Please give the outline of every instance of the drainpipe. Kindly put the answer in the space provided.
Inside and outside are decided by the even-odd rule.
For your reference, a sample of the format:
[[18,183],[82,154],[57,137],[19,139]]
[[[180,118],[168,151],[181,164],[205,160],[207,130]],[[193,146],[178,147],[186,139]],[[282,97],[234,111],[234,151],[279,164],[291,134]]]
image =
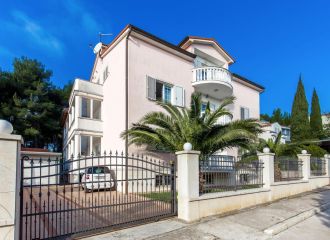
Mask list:
[[[125,130],[127,133],[128,129],[128,55],[129,57],[128,50],[128,45],[129,37],[131,33],[131,28],[130,28],[126,38],[126,50],[125,48],[126,53],[126,57],[125,62],[126,60],[125,67],[125,94],[126,102],[125,106],[126,110],[125,115]],[[128,191],[128,136],[126,136],[125,139],[125,166],[125,192],[127,195]]]

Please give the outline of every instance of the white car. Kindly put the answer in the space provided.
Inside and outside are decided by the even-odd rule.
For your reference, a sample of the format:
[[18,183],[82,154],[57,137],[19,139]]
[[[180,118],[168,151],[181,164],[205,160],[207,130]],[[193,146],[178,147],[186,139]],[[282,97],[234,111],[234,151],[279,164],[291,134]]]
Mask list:
[[82,188],[86,191],[84,192],[89,192],[102,189],[113,189],[115,186],[115,180],[113,172],[106,166],[94,166],[92,167],[87,167],[85,171],[82,176],[81,182]]

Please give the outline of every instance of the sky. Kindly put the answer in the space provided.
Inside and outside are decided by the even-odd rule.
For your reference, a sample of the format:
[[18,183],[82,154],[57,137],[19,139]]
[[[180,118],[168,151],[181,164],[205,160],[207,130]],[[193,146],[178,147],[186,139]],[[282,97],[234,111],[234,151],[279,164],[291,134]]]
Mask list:
[[112,33],[113,36],[102,37],[103,42],[108,43],[128,24],[132,24],[174,44],[178,44],[185,36],[190,35],[215,38],[229,54],[237,61],[231,66],[230,70],[264,86],[266,90],[261,96],[261,113],[270,113],[277,107],[290,112],[299,76],[302,75],[308,101],[310,102],[313,89],[316,88],[320,100],[322,112],[330,112],[330,76],[328,72],[330,68],[330,1],[314,0],[269,1],[255,0],[197,1],[193,0],[187,1],[172,0],[160,1],[152,0],[127,1],[123,0],[111,1],[64,0],[24,1],[14,0],[8,1],[0,0],[0,69],[5,70],[12,70],[12,62],[15,57],[26,56],[40,61],[49,69],[53,71],[52,82],[58,86],[62,86],[77,77],[89,80],[95,56],[89,45],[94,45],[99,41],[98,33]]

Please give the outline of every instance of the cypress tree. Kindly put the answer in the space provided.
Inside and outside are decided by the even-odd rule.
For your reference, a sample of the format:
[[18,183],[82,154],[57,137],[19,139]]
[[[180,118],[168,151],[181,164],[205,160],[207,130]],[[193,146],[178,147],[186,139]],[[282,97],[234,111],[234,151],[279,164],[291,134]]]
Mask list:
[[292,120],[291,125],[292,141],[296,141],[294,142],[305,140],[310,138],[310,127],[309,120],[308,107],[308,103],[306,98],[305,91],[301,76],[300,76],[292,107],[291,116],[292,117],[291,122]]
[[316,90],[314,88],[312,99],[311,111],[310,120],[310,127],[312,132],[312,136],[317,138],[321,138],[323,135],[323,127],[322,122],[321,111],[320,107],[319,100]]

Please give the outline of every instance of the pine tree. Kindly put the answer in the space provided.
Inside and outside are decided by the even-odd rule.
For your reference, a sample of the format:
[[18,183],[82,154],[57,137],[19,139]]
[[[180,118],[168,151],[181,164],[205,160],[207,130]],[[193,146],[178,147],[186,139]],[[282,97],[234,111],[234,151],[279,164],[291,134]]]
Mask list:
[[313,137],[318,138],[322,138],[323,134],[323,127],[322,122],[321,111],[320,107],[319,100],[316,90],[314,88],[312,99],[311,111],[310,120],[310,126],[312,134]]
[[300,76],[294,100],[292,107],[291,116],[291,125],[292,141],[300,141],[305,140],[310,138],[310,128],[308,110],[308,103],[306,98],[305,91],[302,80],[301,76]]

